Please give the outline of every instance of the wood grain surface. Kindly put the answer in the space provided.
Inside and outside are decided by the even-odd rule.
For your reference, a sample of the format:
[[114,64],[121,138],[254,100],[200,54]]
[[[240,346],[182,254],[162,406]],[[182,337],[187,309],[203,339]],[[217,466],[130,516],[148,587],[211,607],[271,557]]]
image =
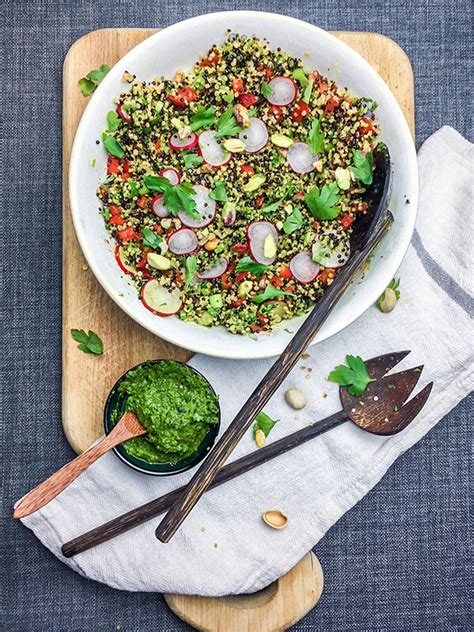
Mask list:
[[263,590],[251,595],[242,595],[217,598],[180,595],[164,595],[168,606],[182,619],[197,629],[206,632],[279,632],[287,629],[308,613],[320,599],[324,582],[322,568],[316,556],[311,551],[292,569],[278,580]]
[[[65,59],[63,75],[63,342],[62,421],[67,439],[76,452],[82,452],[103,433],[103,409],[106,398],[115,381],[129,368],[147,359],[162,358],[189,359],[191,353],[159,339],[138,325],[117,307],[101,288],[86,265],[75,236],[69,210],[67,185],[69,157],[76,128],[88,99],[82,97],[77,84],[78,80],[93,68],[105,63],[112,65],[134,46],[153,33],[155,29],[105,29],[87,34],[72,45]],[[414,124],[414,89],[411,65],[406,55],[395,42],[379,34],[338,32],[334,34],[355,49],[369,61],[387,83],[397,98],[413,132]],[[98,357],[81,353],[70,335],[70,328],[94,329],[103,339],[105,351],[103,356]]]

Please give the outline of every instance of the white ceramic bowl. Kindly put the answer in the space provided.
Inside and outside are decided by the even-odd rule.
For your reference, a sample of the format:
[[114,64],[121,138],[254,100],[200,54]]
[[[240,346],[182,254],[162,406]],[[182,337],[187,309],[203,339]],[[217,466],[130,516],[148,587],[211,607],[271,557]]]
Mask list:
[[135,47],[113,67],[91,98],[78,127],[70,159],[69,188],[72,216],[79,241],[90,268],[109,295],[130,317],[161,338],[193,351],[219,357],[249,359],[274,356],[282,352],[291,337],[287,330],[295,331],[305,317],[290,320],[283,328],[259,336],[257,341],[245,336],[232,335],[223,328],[209,328],[181,321],[176,317],[162,318],[154,315],[143,306],[128,278],[120,270],[114,258],[114,246],[105,229],[95,192],[105,173],[106,153],[102,146],[95,143],[104,129],[106,113],[113,107],[112,99],[125,90],[121,76],[125,70],[136,74],[139,80],[150,80],[159,75],[172,77],[177,69],[188,69],[201,53],[207,51],[211,44],[224,42],[226,28],[238,33],[268,38],[271,47],[280,47],[303,59],[307,68],[320,70],[341,85],[349,87],[356,95],[372,97],[379,103],[377,115],[381,125],[381,139],[388,145],[394,165],[394,178],[391,209],[395,217],[394,226],[374,255],[371,266],[362,283],[354,283],[340,301],[314,342],[321,341],[337,333],[354,321],[374,302],[388,284],[401,263],[413,232],[418,198],[418,180],[415,150],[410,132],[400,107],[384,82],[368,63],[351,48],[327,32],[299,20],[276,14],[246,11],[235,11],[209,14],[189,19],[162,30]]

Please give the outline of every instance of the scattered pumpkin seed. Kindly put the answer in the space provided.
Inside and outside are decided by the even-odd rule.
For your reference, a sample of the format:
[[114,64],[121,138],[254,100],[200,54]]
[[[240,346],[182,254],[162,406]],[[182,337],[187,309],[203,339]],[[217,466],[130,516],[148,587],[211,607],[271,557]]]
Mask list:
[[275,529],[282,529],[286,527],[288,522],[288,518],[284,513],[279,510],[271,510],[264,513],[262,517],[265,523],[269,526]]

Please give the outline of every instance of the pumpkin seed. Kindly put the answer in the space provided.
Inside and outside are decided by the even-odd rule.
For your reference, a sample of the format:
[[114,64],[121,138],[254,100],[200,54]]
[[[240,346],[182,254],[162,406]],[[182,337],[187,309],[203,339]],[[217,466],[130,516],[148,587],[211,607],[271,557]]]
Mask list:
[[288,522],[288,518],[282,511],[278,510],[271,510],[266,512],[262,516],[265,523],[269,526],[275,529],[282,529],[286,527]]

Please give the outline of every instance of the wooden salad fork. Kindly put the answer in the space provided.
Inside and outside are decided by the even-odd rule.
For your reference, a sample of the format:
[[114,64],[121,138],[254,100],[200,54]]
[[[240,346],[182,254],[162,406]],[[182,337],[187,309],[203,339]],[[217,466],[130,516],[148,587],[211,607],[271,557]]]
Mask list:
[[145,434],[147,431],[140,423],[137,416],[131,412],[126,412],[109,434],[104,437],[100,442],[92,446],[41,483],[25,496],[14,509],[13,518],[22,518],[31,514],[46,505],[65,489],[91,465],[105,453],[116,446],[129,439]]
[[393,218],[388,208],[392,179],[392,171],[389,151],[385,145],[379,144],[374,153],[375,166],[373,182],[366,195],[367,210],[354,224],[354,229],[350,237],[351,257],[348,262],[338,273],[328,291],[321,297],[282,353],[277,359],[250,396],[187,486],[158,526],[155,532],[156,537],[164,543],[169,541],[211,483],[256,417],[290,372],[322,326],[368,257],[384,235]]
[[[349,420],[365,431],[381,435],[391,435],[399,433],[411,423],[426,403],[432,388],[432,383],[428,384],[416,395],[407,402],[421,375],[422,367],[416,367],[398,373],[388,374],[392,369],[408,355],[409,351],[401,351],[372,358],[365,363],[370,377],[377,380],[368,385],[364,393],[359,397],[354,397],[348,393],[347,387],[340,387],[339,391],[342,406],[342,410],[326,418],[264,446],[225,466],[219,472],[208,489],[214,488],[271,460],[336,427]],[[115,518],[65,543],[62,547],[62,552],[65,557],[71,557],[107,541],[156,517],[167,510],[185,490],[183,486]]]

